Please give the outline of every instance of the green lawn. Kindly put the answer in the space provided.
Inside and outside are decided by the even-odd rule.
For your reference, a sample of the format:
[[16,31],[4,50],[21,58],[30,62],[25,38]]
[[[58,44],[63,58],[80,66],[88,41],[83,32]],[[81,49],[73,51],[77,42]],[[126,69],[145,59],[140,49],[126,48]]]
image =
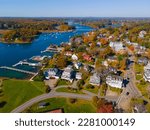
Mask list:
[[150,95],[150,94],[147,89],[147,88],[149,84],[143,80],[142,79],[143,83],[140,81],[141,82],[137,84],[138,89],[139,89],[144,97],[149,99]]
[[135,67],[135,72],[139,74],[142,74],[144,70],[144,66],[137,64],[135,64],[134,69]]
[[109,86],[109,89],[112,91],[118,93],[116,94],[121,94],[122,91],[123,90],[118,88],[112,87]]
[[73,93],[82,94],[84,93],[78,90],[74,90],[70,88],[64,87],[63,88],[59,88],[55,90],[58,92],[64,92]]
[[59,79],[57,85],[58,86],[66,85],[70,85],[71,83],[68,81]]
[[74,104],[70,103],[70,102],[68,98],[50,98],[52,99],[48,99],[41,102],[45,102],[50,104],[47,107],[43,108],[38,108],[38,105],[39,103],[36,104],[31,107],[27,110],[24,112],[45,112],[56,109],[61,108],[63,108],[65,113],[94,113],[96,112],[96,108],[94,106],[91,102],[92,101],[80,100],[78,98],[77,102],[73,103]]
[[141,75],[136,75],[136,80],[138,80],[138,81],[142,79],[144,77]]
[[98,92],[98,88],[99,90],[98,86],[94,86],[92,85],[93,88],[85,86],[84,89],[85,90],[86,90],[93,93],[97,94]]
[[4,80],[2,84],[3,94],[4,95],[0,97],[0,112],[9,112],[18,106],[32,98],[41,94],[44,93],[45,89],[44,83],[40,82],[33,82],[22,80]]

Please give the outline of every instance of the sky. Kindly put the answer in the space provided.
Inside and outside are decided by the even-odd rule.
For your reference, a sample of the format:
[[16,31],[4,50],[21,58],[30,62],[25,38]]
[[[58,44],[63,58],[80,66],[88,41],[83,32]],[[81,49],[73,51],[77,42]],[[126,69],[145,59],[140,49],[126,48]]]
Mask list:
[[150,17],[150,0],[0,0],[0,17]]

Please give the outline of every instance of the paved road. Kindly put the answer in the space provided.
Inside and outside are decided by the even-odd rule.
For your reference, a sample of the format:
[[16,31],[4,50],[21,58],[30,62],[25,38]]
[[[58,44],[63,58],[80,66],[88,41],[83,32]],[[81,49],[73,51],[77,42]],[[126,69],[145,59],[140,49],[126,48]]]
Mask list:
[[[93,95],[94,96],[98,96],[96,94],[89,92],[86,91],[86,94],[77,94],[73,93],[59,92],[55,92],[55,89],[53,90],[48,94],[44,94],[36,97],[26,102],[12,111],[10,112],[15,113],[19,113],[23,111],[34,104],[46,99],[57,97],[73,98],[81,99],[86,100],[92,100]],[[100,98],[104,98],[109,101],[117,101],[118,97],[106,96],[102,97],[98,97]],[[63,87],[65,86],[60,86],[60,88]]]
[[[126,88],[123,89],[123,91],[117,101],[117,107],[120,108],[121,108],[121,104],[123,104],[125,100],[129,99],[130,98],[137,98],[142,97],[142,94],[141,93],[136,86],[136,82],[134,69],[133,67],[135,63],[134,62],[128,67],[130,67],[129,70],[128,69],[125,75],[125,79],[127,77],[129,78],[129,82],[126,87]],[[128,59],[131,61],[134,61],[135,58],[134,55]],[[129,95],[126,95],[127,92],[129,92]]]
[[92,96],[87,95],[83,94],[75,94],[71,93],[59,92],[52,92],[54,93],[45,94],[38,96],[30,100],[18,107],[11,112],[13,113],[17,113],[21,112],[27,108],[33,105],[34,104],[46,99],[57,97],[61,97],[72,98],[77,98],[87,100],[92,100]]

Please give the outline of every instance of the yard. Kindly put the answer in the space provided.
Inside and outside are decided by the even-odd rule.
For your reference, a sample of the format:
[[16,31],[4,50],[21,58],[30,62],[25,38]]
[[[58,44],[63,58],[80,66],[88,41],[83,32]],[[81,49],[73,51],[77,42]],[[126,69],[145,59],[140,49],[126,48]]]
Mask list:
[[57,85],[58,86],[67,85],[71,85],[71,83],[70,82],[65,80],[59,79]]
[[84,89],[85,90],[86,90],[95,94],[98,94],[98,90],[99,90],[98,86],[94,86],[89,84],[85,86]]
[[22,104],[30,99],[39,95],[45,92],[45,88],[44,83],[40,82],[33,82],[22,80],[4,80],[2,84],[3,95],[0,96],[0,112],[9,112],[18,106]]
[[56,89],[57,92],[64,92],[73,93],[82,94],[84,93],[79,90],[71,88],[65,87],[60,88]]
[[50,98],[52,99],[48,99],[41,102],[45,102],[50,104],[49,105],[43,108],[39,108],[38,103],[27,109],[25,112],[47,112],[55,109],[62,108],[63,108],[65,113],[94,113],[96,112],[96,108],[95,107],[90,101],[80,100],[78,99],[75,103],[71,103],[70,100],[71,99],[65,98]]

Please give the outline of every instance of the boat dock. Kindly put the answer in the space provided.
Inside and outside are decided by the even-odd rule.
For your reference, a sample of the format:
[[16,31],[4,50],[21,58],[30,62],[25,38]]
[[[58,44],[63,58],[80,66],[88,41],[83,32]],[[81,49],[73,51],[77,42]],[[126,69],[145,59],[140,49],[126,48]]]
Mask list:
[[48,47],[46,50],[42,51],[41,52],[41,53],[48,52],[53,52],[58,53],[62,51],[64,49],[62,47],[52,48],[53,47]]
[[15,67],[18,65],[22,65],[25,64],[23,65],[35,66],[33,67],[37,66],[41,66],[41,64],[39,63],[32,63],[25,61],[21,61],[17,63],[12,66]]
[[6,69],[15,71],[24,73],[28,74],[35,75],[36,73],[28,71],[23,70],[10,67],[5,66],[1,66],[0,68],[2,69]]

